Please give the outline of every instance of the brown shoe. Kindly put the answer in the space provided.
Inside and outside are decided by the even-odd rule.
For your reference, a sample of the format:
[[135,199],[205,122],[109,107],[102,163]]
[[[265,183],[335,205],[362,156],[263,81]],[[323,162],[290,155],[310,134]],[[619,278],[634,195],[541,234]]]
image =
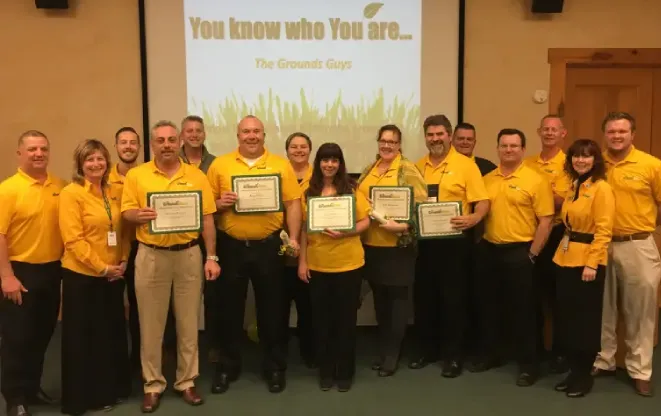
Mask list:
[[203,398],[196,393],[195,387],[191,387],[182,391],[178,391],[178,393],[183,399],[186,403],[192,406],[198,406],[203,404],[204,402]]
[[593,367],[590,374],[594,377],[616,376],[616,370],[605,370],[597,367]]
[[143,398],[143,402],[141,407],[142,413],[151,413],[155,412],[158,408],[160,404],[160,394],[156,393],[145,393]]
[[651,383],[649,380],[645,380],[635,379],[634,382],[635,389],[637,394],[638,394],[645,397],[651,397],[653,396]]

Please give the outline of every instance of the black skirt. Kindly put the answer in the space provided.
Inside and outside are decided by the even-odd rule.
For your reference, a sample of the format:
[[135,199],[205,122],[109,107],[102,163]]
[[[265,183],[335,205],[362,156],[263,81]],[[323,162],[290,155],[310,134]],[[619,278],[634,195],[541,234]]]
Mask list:
[[87,411],[114,405],[118,400],[127,398],[130,394],[131,383],[126,325],[124,311],[124,280],[109,282],[104,278],[88,276],[74,272],[65,268],[63,272],[62,305],[62,414],[80,415]]
[[417,256],[417,247],[412,245],[405,247],[381,247],[364,245],[365,259],[364,275],[366,280],[373,284],[378,284],[392,286],[408,286],[412,285],[415,274],[415,267]]
[[587,282],[582,280],[583,267],[557,267],[556,289],[557,313],[555,327],[557,340],[563,349],[574,351],[601,351],[601,331],[604,287],[605,283],[605,266],[598,266],[595,280]]

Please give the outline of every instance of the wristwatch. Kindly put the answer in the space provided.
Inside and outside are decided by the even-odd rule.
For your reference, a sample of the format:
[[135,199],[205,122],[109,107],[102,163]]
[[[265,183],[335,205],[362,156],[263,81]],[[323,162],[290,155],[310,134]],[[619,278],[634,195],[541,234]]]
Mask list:
[[218,256],[208,256],[207,255],[206,260],[212,260],[216,262],[220,261]]

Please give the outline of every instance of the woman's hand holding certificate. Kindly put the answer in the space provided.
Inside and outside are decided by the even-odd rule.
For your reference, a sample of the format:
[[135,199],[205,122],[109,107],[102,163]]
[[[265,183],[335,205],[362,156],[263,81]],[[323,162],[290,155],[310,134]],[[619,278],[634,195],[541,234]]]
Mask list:
[[323,197],[312,197],[307,200],[307,218],[308,232],[313,233],[320,233],[328,230],[337,231],[353,231],[355,228],[355,195],[341,195],[343,196]]

